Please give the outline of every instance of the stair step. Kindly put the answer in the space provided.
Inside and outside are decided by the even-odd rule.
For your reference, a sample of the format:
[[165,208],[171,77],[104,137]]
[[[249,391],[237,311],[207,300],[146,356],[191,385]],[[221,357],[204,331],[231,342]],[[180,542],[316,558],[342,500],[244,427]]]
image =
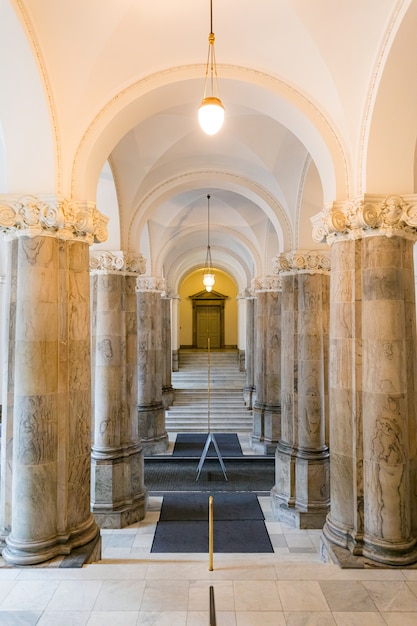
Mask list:
[[210,429],[214,432],[251,432],[253,424],[252,412],[246,408],[243,398],[243,391],[246,381],[246,373],[239,370],[238,351],[216,352],[210,352],[210,373],[208,369],[208,352],[198,352],[190,350],[180,350],[179,357],[179,370],[172,373],[172,385],[175,391],[173,404],[166,412],[166,427],[168,431],[177,432],[204,432],[208,426],[208,387],[210,383]]

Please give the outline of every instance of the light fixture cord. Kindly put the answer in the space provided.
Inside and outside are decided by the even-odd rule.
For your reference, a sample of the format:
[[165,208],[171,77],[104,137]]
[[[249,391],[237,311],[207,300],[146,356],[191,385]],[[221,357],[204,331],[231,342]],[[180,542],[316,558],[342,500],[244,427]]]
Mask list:
[[[208,39],[209,43],[206,67],[205,83],[204,88],[204,99],[207,95],[207,87],[208,81],[210,84],[211,95],[218,98],[217,71],[215,52],[214,46],[215,38],[213,30],[212,0],[210,0],[210,31]],[[210,79],[209,76],[209,70],[210,72]]]
[[208,193],[207,198],[208,201],[207,206],[207,223],[208,227],[207,234],[207,243],[208,241],[207,250],[207,257],[206,261],[208,272],[209,274],[211,270],[211,263],[212,265],[211,259],[210,238],[210,196]]

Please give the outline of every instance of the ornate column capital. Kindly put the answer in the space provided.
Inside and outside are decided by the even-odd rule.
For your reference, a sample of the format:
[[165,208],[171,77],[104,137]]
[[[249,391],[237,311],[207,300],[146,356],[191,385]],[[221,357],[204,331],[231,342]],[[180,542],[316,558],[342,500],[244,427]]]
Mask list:
[[273,266],[275,274],[292,273],[328,273],[330,270],[330,253],[326,250],[300,250],[281,253],[272,259]]
[[325,207],[322,211],[311,218],[313,229],[313,239],[317,242],[326,242],[330,245],[337,241],[349,239],[358,239],[371,236],[398,236],[415,241],[417,240],[417,194],[402,195],[374,195],[366,194],[352,200],[341,202],[336,202],[329,206]]
[[146,261],[142,255],[121,251],[102,251],[104,250],[94,251],[90,250],[90,272],[94,274],[116,274],[121,273],[125,275],[133,275],[144,274],[146,270]]
[[23,237],[49,236],[64,240],[82,241],[91,244],[104,242],[108,237],[107,228],[108,219],[96,209],[95,203],[89,202],[78,202],[52,195],[38,196],[27,195],[23,196],[13,195],[2,195],[0,199],[0,232],[8,239]]
[[255,277],[251,282],[251,290],[253,294],[261,292],[276,292],[282,290],[282,281],[280,275],[271,276]]
[[253,287],[246,288],[242,289],[239,293],[236,299],[246,299],[244,300],[250,299],[254,299],[255,297]]
[[136,292],[160,292],[161,296],[165,296],[166,292],[166,282],[165,278],[157,277],[145,276],[141,276],[137,278],[136,285]]

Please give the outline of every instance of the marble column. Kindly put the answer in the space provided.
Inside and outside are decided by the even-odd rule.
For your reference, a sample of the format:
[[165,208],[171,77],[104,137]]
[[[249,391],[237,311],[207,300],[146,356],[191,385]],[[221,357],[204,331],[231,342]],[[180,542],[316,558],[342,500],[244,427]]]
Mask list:
[[173,404],[174,396],[174,390],[172,384],[172,361],[171,338],[171,298],[166,294],[162,296],[161,308],[162,312],[162,400],[164,408],[167,409]]
[[165,451],[168,446],[168,437],[165,424],[165,411],[162,399],[162,373],[163,365],[162,332],[162,296],[165,291],[165,280],[153,277],[138,277],[136,286],[137,294],[138,326],[138,409],[139,431],[143,446],[144,454],[157,454]]
[[255,347],[255,296],[251,293],[247,293],[245,300],[246,304],[246,343],[245,354],[246,382],[243,391],[244,402],[248,410],[252,410],[253,408],[254,393],[255,389],[254,380],[254,369]]
[[0,425],[1,423],[2,414],[3,394],[3,385],[4,373],[5,359],[4,357],[5,353],[5,349],[4,345],[5,341],[5,333],[4,322],[6,315],[5,297],[6,287],[6,275],[0,275]]
[[252,442],[256,447],[260,447],[265,454],[273,454],[279,441],[281,430],[281,290],[281,279],[277,276],[268,276],[254,279],[252,287],[257,299],[255,328],[256,338],[255,380],[256,392],[256,399],[253,409],[254,422],[252,438]]
[[10,273],[10,317],[8,390],[7,423],[6,432],[13,435],[1,444],[7,448],[12,447],[11,464],[7,476],[11,483],[7,488],[10,510],[10,529],[2,556],[7,563],[20,566],[42,563],[60,555],[70,554],[74,548],[82,548],[86,559],[97,560],[100,555],[100,531],[90,510],[91,385],[90,346],[89,244],[104,240],[107,234],[106,221],[93,205],[72,202],[54,197],[9,197],[2,198],[0,209],[0,226],[11,238],[11,257],[13,266]]
[[285,521],[298,528],[322,528],[328,512],[330,495],[329,474],[329,452],[327,444],[326,429],[328,410],[328,384],[329,282],[329,257],[322,252],[302,251],[283,254],[275,259],[276,271],[280,273],[282,280],[282,362],[281,393],[282,403],[281,436],[276,452],[276,483],[271,492],[272,507],[276,518]]
[[17,268],[16,257],[16,248],[10,240],[7,244],[8,250],[8,264],[4,286],[4,299],[2,311],[2,329],[4,350],[1,356],[3,361],[2,416],[2,429],[0,465],[1,469],[0,476],[0,548],[2,552],[6,545],[6,539],[11,530],[12,478],[13,456],[13,409],[14,387],[14,355],[16,320],[16,272]]
[[93,307],[92,322],[94,387],[91,495],[91,509],[100,528],[121,528],[143,519],[146,509],[146,490],[144,484],[144,465],[142,445],[139,434],[137,410],[137,337],[136,282],[138,274],[144,273],[146,265],[142,256],[123,252],[93,251],[90,255],[91,289]]
[[326,239],[332,248],[329,390],[330,404],[331,508],[323,531],[322,544],[323,559],[338,561],[341,565],[364,567],[368,562],[387,566],[405,566],[417,563],[417,497],[416,399],[416,330],[413,246],[417,238],[416,196],[374,196],[366,195],[348,203],[337,204],[324,210],[313,221],[313,235],[318,240]]

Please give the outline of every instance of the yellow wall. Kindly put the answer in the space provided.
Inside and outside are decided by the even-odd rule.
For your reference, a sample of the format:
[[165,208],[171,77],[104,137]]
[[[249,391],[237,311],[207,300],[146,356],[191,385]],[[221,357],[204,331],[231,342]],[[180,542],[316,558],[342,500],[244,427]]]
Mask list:
[[[197,270],[186,277],[182,282],[179,288],[180,303],[179,316],[179,346],[192,346],[192,302],[189,297],[203,290],[204,286],[202,282],[203,274],[203,270]],[[238,327],[237,286],[231,277],[227,274],[219,270],[213,270],[215,277],[215,283],[213,290],[229,297],[225,302],[225,347],[236,347],[238,342]]]

